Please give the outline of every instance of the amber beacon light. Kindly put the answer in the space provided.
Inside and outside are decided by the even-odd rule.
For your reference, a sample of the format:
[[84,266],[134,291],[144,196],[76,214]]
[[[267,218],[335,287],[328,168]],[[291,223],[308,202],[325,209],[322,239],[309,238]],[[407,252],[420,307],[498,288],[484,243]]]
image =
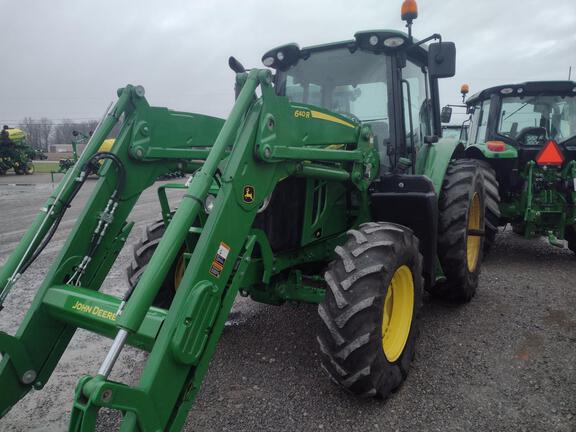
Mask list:
[[401,9],[401,19],[409,24],[411,24],[413,20],[417,18],[418,14],[418,8],[417,4],[415,0],[404,0]]

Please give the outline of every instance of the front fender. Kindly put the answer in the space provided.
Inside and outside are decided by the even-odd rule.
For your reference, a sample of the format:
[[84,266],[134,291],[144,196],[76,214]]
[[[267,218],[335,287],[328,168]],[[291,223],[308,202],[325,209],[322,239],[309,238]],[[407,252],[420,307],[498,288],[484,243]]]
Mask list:
[[451,160],[454,159],[456,154],[463,151],[464,149],[463,145],[457,139],[449,138],[440,138],[438,142],[432,145],[429,145],[424,166],[423,174],[427,176],[432,181],[436,193],[439,195],[447,168]]

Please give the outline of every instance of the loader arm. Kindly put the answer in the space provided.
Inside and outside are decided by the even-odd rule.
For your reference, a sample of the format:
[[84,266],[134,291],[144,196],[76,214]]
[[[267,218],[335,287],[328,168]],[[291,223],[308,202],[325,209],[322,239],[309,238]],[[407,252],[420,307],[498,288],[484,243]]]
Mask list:
[[[141,88],[127,86],[120,94],[120,99],[95,132],[79,162],[70,170],[20,245],[0,271],[0,288],[5,298],[25,263],[49,234],[82,178],[82,167],[86,167],[116,122],[123,116],[122,127],[95,188],[66,243],[39,290],[15,337],[0,332],[0,412],[2,416],[32,388],[41,389],[49,378],[76,329],[81,327],[115,339],[97,374],[79,379],[70,425],[70,431],[94,431],[98,411],[102,406],[123,412],[121,431],[180,430],[198,391],[239,288],[268,281],[272,270],[269,257],[256,262],[253,258],[254,245],[268,241],[252,229],[258,209],[282,179],[295,176],[351,183],[364,194],[378,171],[378,157],[369,128],[311,106],[295,106],[272,90],[270,71],[256,70],[236,75],[240,93],[227,121],[148,106]],[[195,173],[157,248],[134,290],[120,299],[97,292],[114,263],[133,225],[127,219],[140,194],[152,184],[158,175],[175,168]],[[198,234],[181,282],[168,311],[152,307],[153,300],[183,244],[192,231]],[[107,379],[125,343],[150,351],[138,385],[132,387]],[[214,206],[202,227],[194,227],[217,172],[221,173]],[[368,199],[363,199],[356,223],[367,214]],[[326,257],[333,253],[323,244],[321,250]],[[254,98],[256,88],[261,87],[262,98]],[[334,234],[332,242],[338,243],[340,237]]]

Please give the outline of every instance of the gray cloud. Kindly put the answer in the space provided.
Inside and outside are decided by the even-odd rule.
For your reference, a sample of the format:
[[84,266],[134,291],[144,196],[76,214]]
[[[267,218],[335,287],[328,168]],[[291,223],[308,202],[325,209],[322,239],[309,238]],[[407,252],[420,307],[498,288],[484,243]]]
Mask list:
[[[35,1],[1,0],[2,32],[0,51],[3,55],[0,83],[0,121],[19,120],[24,116],[60,118],[98,118],[109,101],[115,98],[115,89],[129,83],[145,85],[150,103],[175,109],[225,116],[233,103],[233,74],[227,67],[227,57],[234,54],[247,66],[261,66],[260,57],[269,48],[288,42],[296,42],[303,46],[351,38],[357,30],[376,28],[404,29],[399,17],[400,0],[332,1],[234,1],[214,0],[124,1],[102,0],[95,2],[65,0]],[[576,69],[576,3],[572,0],[545,1],[541,0],[420,0],[420,17],[415,23],[414,35],[421,38],[433,32],[442,33],[445,39],[455,41],[458,49],[458,76],[441,83],[443,103],[459,101],[458,89],[462,82],[468,82],[473,92],[492,85],[538,79],[566,79],[569,65]]]

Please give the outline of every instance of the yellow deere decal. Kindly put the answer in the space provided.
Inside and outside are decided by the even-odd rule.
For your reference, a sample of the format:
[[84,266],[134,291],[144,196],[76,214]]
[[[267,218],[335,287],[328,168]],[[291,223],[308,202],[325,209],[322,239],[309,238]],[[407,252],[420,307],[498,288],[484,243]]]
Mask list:
[[245,203],[252,203],[254,200],[254,187],[250,185],[245,185],[243,189],[243,199]]
[[110,321],[116,321],[116,313],[100,308],[101,307],[86,304],[79,301],[76,301],[72,307],[72,309],[77,310],[84,313],[94,315]]
[[353,124],[345,121],[341,119],[331,115],[316,111],[311,111],[312,118],[315,118],[329,121],[341,124],[348,127],[354,128],[356,126]]

